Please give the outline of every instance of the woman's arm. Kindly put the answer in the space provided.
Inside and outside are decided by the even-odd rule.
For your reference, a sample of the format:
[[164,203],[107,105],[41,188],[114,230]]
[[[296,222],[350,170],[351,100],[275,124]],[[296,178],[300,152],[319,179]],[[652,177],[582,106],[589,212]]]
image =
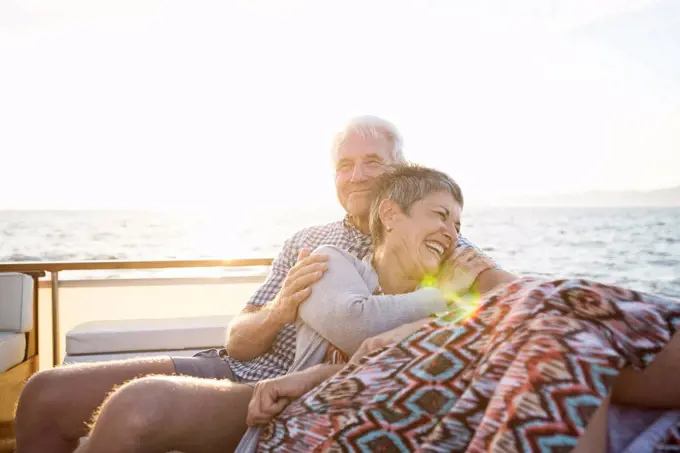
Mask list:
[[479,294],[483,295],[500,286],[508,284],[518,279],[518,276],[504,270],[495,268],[486,270],[480,273],[474,284],[474,287]]
[[435,288],[424,288],[411,293],[398,295],[371,295],[372,289],[361,274],[353,258],[335,247],[324,246],[314,251],[328,256],[328,269],[320,280],[313,286],[311,295],[299,308],[299,318],[312,329],[349,355],[354,354],[364,340],[400,326],[446,310],[446,303],[440,291]]
[[365,340],[351,358],[350,363],[358,364],[361,358],[374,351],[383,347],[395,344],[404,340],[412,334],[419,330],[425,325],[432,321],[432,318],[428,317],[417,321],[409,323]]
[[332,365],[325,364],[314,366],[300,372],[291,373],[277,378],[260,381],[256,384],[249,404],[246,422],[249,426],[253,426],[266,423],[281,412],[289,403],[307,392],[335,374],[342,369],[345,365]]
[[463,246],[457,248],[449,259],[445,262],[437,276],[438,280],[437,284],[445,294],[452,294],[455,298],[472,290],[482,295],[502,285],[507,284],[517,279],[518,277],[498,267],[494,262],[475,247],[469,246]]

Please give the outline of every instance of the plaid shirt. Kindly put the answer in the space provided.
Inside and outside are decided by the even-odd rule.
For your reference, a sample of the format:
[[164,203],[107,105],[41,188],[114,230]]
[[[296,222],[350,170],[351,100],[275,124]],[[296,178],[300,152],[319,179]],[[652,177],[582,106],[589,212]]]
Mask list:
[[[359,231],[349,220],[347,215],[343,220],[324,225],[309,227],[298,232],[284,243],[282,251],[272,263],[272,267],[264,283],[255,293],[248,302],[248,308],[261,307],[274,300],[280,290],[289,270],[295,265],[298,255],[303,248],[315,249],[323,245],[332,245],[347,251],[359,259],[363,259],[371,249],[371,240],[370,236]],[[296,343],[296,330],[294,324],[288,324],[282,329],[269,350],[265,353],[249,361],[240,361],[230,357],[226,358],[232,370],[237,377],[245,381],[258,381],[277,377],[287,373],[294,360]],[[471,245],[465,238],[459,237],[458,244]]]

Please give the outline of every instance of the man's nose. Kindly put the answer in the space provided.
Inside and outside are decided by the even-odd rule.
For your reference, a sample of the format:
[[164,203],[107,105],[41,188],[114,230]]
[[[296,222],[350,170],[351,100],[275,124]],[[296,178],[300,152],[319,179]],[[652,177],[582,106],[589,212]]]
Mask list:
[[354,166],[351,179],[353,181],[362,181],[366,179],[365,174],[362,163],[358,163]]

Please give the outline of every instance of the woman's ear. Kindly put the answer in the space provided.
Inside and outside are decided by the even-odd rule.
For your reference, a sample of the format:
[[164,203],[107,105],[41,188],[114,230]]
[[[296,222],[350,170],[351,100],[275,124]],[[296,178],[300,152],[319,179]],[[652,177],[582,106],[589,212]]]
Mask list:
[[391,230],[394,226],[395,222],[398,222],[399,216],[402,212],[398,204],[392,200],[386,199],[380,202],[378,210],[379,217],[386,230]]

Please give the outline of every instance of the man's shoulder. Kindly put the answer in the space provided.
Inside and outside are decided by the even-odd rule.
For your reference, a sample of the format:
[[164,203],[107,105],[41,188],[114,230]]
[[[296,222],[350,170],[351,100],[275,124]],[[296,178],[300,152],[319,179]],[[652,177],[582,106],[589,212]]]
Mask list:
[[297,232],[296,235],[302,234],[306,234],[324,232],[335,230],[344,230],[344,221],[341,219],[332,222],[305,227]]
[[303,247],[314,249],[322,245],[332,245],[341,248],[346,248],[346,233],[344,224],[342,219],[334,222],[307,227],[300,230],[293,235],[290,240],[291,245],[302,248]]

